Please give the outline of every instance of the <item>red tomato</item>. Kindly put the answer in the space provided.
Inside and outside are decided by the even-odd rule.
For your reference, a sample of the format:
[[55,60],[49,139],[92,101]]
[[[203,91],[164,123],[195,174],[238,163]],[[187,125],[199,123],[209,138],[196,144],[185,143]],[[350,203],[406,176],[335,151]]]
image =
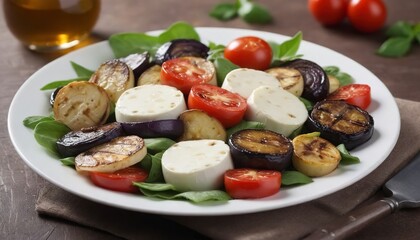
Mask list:
[[125,168],[112,173],[94,172],[90,173],[90,178],[93,183],[98,186],[104,188],[116,191],[125,192],[129,192],[131,193],[139,191],[137,187],[132,184],[132,182],[142,182],[146,180],[148,176],[147,171],[139,167],[131,166],[132,167]]
[[365,110],[367,109],[371,102],[371,89],[369,85],[363,84],[349,84],[351,85],[346,85],[339,88],[328,96],[327,99],[332,100],[344,100],[348,103],[359,107]]
[[387,17],[387,12],[385,4],[380,0],[351,0],[348,9],[347,15],[351,24],[359,31],[368,33],[377,31],[381,29],[384,25]]
[[245,99],[239,95],[231,92],[225,89],[213,85],[205,84],[200,84],[192,87],[188,97],[188,109],[199,109],[204,111],[213,117],[219,120],[225,128],[231,127],[239,123],[242,119],[245,113],[247,108],[247,104]]
[[250,68],[260,70],[265,70],[270,66],[272,58],[272,51],[270,45],[264,40],[260,38],[251,36],[241,37],[234,40],[227,45],[224,51],[224,57],[232,62],[237,65],[244,68]]
[[347,12],[348,0],[308,0],[308,6],[309,10],[316,20],[322,24],[328,26],[336,25],[340,23],[345,19]]
[[237,198],[241,199],[248,198],[259,198],[266,197],[272,195],[276,193],[280,190],[281,182],[281,173],[277,171],[271,170],[258,170],[242,168],[240,169],[232,169],[225,172],[224,176],[224,180],[225,188],[228,194],[233,198]]
[[188,94],[192,86],[197,84],[208,83],[216,84],[216,80],[215,69],[212,63],[204,59],[195,57],[184,57],[172,59],[167,61],[162,64],[161,75],[160,74],[162,84],[169,85],[175,87],[181,91],[185,94]]

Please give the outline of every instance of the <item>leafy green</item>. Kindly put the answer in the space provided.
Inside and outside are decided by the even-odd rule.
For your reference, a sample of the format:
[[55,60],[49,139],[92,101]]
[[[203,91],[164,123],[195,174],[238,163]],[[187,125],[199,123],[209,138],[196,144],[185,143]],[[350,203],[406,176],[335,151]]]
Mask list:
[[228,137],[234,133],[241,130],[248,129],[264,129],[264,127],[265,127],[263,123],[254,121],[248,121],[242,120],[240,123],[228,129],[227,130],[227,135]]
[[34,134],[35,138],[38,143],[39,144],[44,147],[51,153],[55,155],[58,155],[56,145],[57,140],[65,134],[69,132],[70,130],[66,125],[61,123],[57,121],[43,121],[38,123],[34,129]]
[[72,67],[76,73],[78,77],[83,77],[90,78],[90,76],[95,72],[93,71],[88,69],[72,61],[71,62]]
[[69,157],[65,158],[59,160],[61,161],[63,165],[73,167],[75,166],[75,157]]
[[162,44],[172,40],[182,38],[189,39],[200,40],[199,34],[195,31],[194,27],[184,22],[177,22],[173,24],[158,36],[154,36],[148,35],[144,33],[121,33],[112,35],[108,40],[112,50],[116,58],[124,57],[130,54],[135,53],[148,51],[153,57],[157,50]]
[[311,111],[313,108],[314,104],[310,101],[302,97],[298,97],[300,101],[304,104],[306,109],[309,111]]
[[297,53],[301,43],[303,35],[300,31],[294,35],[291,39],[285,41],[280,44],[270,41],[269,43],[273,53],[273,57],[272,64],[274,65],[282,62],[289,61],[302,57],[303,55]]
[[211,201],[221,201],[225,202],[231,199],[229,195],[225,192],[220,190],[200,191],[194,191],[180,192],[176,191],[173,185],[165,183],[157,183],[157,184],[138,182],[134,182],[133,184],[138,187],[145,196],[164,199],[171,199],[188,200],[195,203],[199,203]]
[[354,82],[354,80],[352,76],[347,73],[343,72],[336,66],[325,66],[327,67],[323,67],[324,71],[329,75],[333,76],[334,77],[339,81],[341,87],[342,86],[348,85]]
[[267,24],[272,22],[273,18],[270,13],[265,7],[250,0],[236,0],[235,2],[221,3],[218,4],[213,7],[209,14],[212,17],[221,21],[228,21],[234,19],[239,16],[241,19],[250,24]]
[[238,5],[234,3],[221,3],[214,6],[214,8],[210,11],[209,15],[212,17],[217,19],[221,21],[226,21],[231,20],[237,17],[238,15]]
[[66,85],[72,82],[77,81],[85,81],[89,80],[89,77],[85,77],[87,76],[83,77],[79,77],[71,79],[64,80],[60,80],[52,82],[49,83],[43,86],[40,90],[50,90],[65,86]]
[[212,61],[216,60],[218,58],[223,58],[224,56],[225,45],[217,44],[213,42],[209,42],[208,46],[210,50],[209,51],[209,55],[207,58],[207,60]]
[[314,181],[309,177],[297,171],[284,171],[282,174],[282,182],[281,184],[285,186],[301,184],[306,184]]
[[151,166],[148,177],[146,180],[148,182],[164,182],[164,178],[163,177],[161,160],[163,153],[164,152],[161,152],[154,155],[151,155]]
[[144,139],[148,152],[148,153],[155,154],[166,150],[171,146],[176,143],[176,142],[168,138],[146,138]]
[[23,125],[29,128],[34,129],[35,129],[36,125],[41,122],[48,121],[54,121],[54,119],[53,117],[45,116],[28,116],[30,117],[26,117],[23,121]]
[[216,67],[217,82],[218,86],[222,86],[224,80],[227,74],[231,71],[240,67],[234,64],[230,61],[224,58],[216,58],[214,61],[215,69]]
[[380,56],[389,57],[401,57],[407,55],[415,42],[420,43],[420,23],[415,24],[404,21],[398,21],[389,27],[386,33],[387,39],[382,43],[377,52]]
[[360,163],[360,159],[358,157],[351,155],[345,147],[344,144],[341,144],[337,146],[338,151],[339,150],[341,157],[341,159],[340,164],[347,165],[356,164]]

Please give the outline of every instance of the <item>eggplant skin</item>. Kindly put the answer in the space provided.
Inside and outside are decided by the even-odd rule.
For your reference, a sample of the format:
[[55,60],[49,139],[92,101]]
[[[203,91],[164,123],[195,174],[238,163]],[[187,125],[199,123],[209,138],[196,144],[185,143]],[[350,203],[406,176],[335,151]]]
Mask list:
[[189,56],[194,57],[198,57],[206,59],[208,57],[209,47],[205,45],[199,41],[191,39],[176,39],[162,45],[157,51],[155,55],[155,64],[162,65],[166,61],[171,59]]
[[138,79],[142,73],[146,71],[152,65],[150,61],[150,56],[148,52],[143,52],[145,53],[137,53],[131,54],[123,58],[118,59],[125,63],[133,70],[134,78]]
[[[370,140],[374,132],[374,121],[372,116],[366,111],[356,106],[352,105],[340,100],[324,100],[315,104],[311,112],[305,125],[309,131],[317,131],[321,133],[321,137],[328,140],[335,145],[344,144],[347,150],[351,150]],[[341,111],[330,113],[328,118],[331,123],[327,124],[320,121],[318,115],[317,111],[326,111],[329,109],[325,107],[331,104],[336,106]],[[334,126],[340,125],[339,121],[345,121],[349,124],[353,124],[359,130],[350,132],[339,131]],[[359,115],[358,119],[348,117],[355,114]],[[349,114],[353,112],[354,114]]]
[[172,139],[176,139],[180,137],[184,132],[184,125],[183,121],[176,119],[169,119],[165,120],[160,120],[144,122],[122,122],[121,124],[124,131],[127,135],[136,135],[143,138],[149,138],[164,137]]
[[281,66],[283,67],[294,68],[300,72],[303,78],[304,82],[304,87],[302,97],[313,102],[317,102],[322,100],[326,98],[328,94],[329,90],[329,82],[328,77],[326,73],[321,66],[309,60],[301,59],[297,59],[286,63]]
[[58,140],[56,144],[59,154],[63,157],[68,157],[75,156],[92,148],[101,144],[108,142],[117,137],[124,135],[123,129],[120,123],[116,122],[96,127],[83,128],[83,129],[76,131],[72,131],[66,134]]
[[293,153],[293,145],[290,139],[278,133],[269,130],[255,129],[245,129],[234,133],[228,138],[228,143],[235,168],[247,168],[269,170],[283,171],[291,165]]

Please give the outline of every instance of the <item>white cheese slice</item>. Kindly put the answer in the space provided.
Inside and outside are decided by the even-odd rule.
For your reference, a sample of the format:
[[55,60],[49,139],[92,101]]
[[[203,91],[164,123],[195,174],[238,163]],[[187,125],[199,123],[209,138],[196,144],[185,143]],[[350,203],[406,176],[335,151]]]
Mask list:
[[169,119],[177,119],[180,114],[187,109],[183,93],[182,92],[173,87],[165,85],[142,85],[127,90],[121,95],[116,104],[115,111],[116,120],[119,122],[139,122]]
[[168,183],[173,185],[178,191],[200,191],[220,189],[223,185],[223,176],[226,170],[233,169],[233,164],[228,146],[224,141],[204,139],[206,140],[198,140],[182,141],[175,144],[165,151],[162,157],[162,169],[165,181]]
[[261,86],[254,90],[251,95],[247,100],[248,107],[246,114],[246,119],[261,122],[265,124],[266,129],[280,133],[288,137],[293,131],[302,126],[308,117],[308,112],[306,108],[299,98],[287,91],[279,87],[267,86]]
[[222,85],[222,88],[226,89],[230,91],[238,94],[247,99],[251,94],[253,90],[260,86],[266,85],[267,86],[277,86],[282,87],[276,77],[272,75],[262,71],[251,69],[244,68],[241,68],[230,71],[226,76]]

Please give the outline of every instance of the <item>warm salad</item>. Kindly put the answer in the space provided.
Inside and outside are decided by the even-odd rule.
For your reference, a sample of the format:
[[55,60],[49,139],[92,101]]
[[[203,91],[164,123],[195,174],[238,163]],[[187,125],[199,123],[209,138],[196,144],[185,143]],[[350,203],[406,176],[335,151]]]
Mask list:
[[24,120],[25,126],[33,128],[36,140],[65,164],[74,167],[82,177],[87,177],[97,186],[116,191],[141,193],[147,196],[169,199],[187,199],[194,202],[236,199],[261,198],[277,193],[281,186],[310,183],[312,177],[321,177],[334,171],[339,165],[356,163],[360,160],[347,152],[370,140],[374,130],[373,118],[366,110],[371,101],[370,86],[363,84],[354,84],[350,76],[333,66],[323,67],[297,54],[302,36],[300,32],[289,40],[281,43],[270,42],[254,36],[246,36],[235,39],[225,46],[214,43],[203,43],[192,26],[185,23],[176,23],[158,36],[136,33],[115,34],[108,40],[116,57],[101,64],[95,71],[71,62],[78,78],[69,80],[52,82],[41,89],[52,91],[50,100],[52,116],[30,116]]

